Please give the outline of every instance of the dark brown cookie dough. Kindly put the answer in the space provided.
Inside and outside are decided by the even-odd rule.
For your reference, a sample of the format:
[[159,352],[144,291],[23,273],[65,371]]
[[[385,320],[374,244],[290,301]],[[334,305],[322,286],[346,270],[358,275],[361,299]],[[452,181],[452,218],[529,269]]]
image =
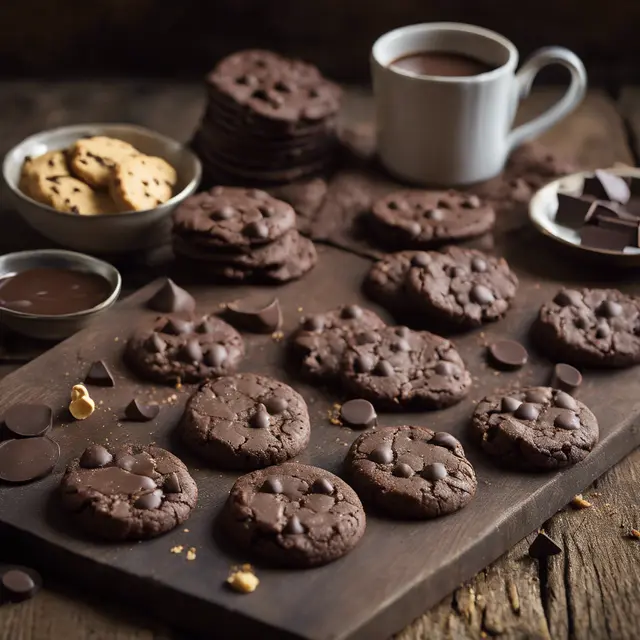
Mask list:
[[152,538],[167,532],[187,520],[197,501],[198,490],[185,465],[170,452],[155,446],[125,446],[115,449],[109,446],[91,445],[81,456],[70,463],[61,482],[60,491],[62,504],[82,529],[93,536],[113,541],[124,540],[142,540]]
[[474,496],[477,486],[475,473],[471,464],[466,458],[461,444],[451,435],[444,432],[436,433],[424,427],[398,426],[379,429],[362,435],[355,440],[346,458],[346,469],[353,486],[365,503],[373,505],[392,517],[401,518],[432,518],[454,512],[464,507]]
[[490,256],[476,250],[452,246],[439,253],[433,252],[419,257],[426,264],[412,267],[407,273],[406,284],[407,305],[411,306],[415,312],[448,328],[470,329],[501,318],[507,311],[516,293],[518,280],[504,259]]
[[297,331],[292,335],[290,344],[294,356],[300,363],[302,373],[307,376],[331,379],[337,375],[343,353],[347,347],[353,341],[355,333],[364,334],[368,331],[373,333],[387,325],[376,313],[355,305],[347,305],[328,312],[309,316],[303,319]]
[[303,398],[289,386],[272,378],[246,373],[227,377],[205,383],[193,395],[188,402],[179,429],[182,438],[196,454],[217,467],[248,470],[281,463],[297,455],[307,446],[310,435],[309,415]]
[[198,319],[191,319],[186,316],[174,315],[158,317],[152,326],[139,329],[128,340],[125,352],[125,359],[130,368],[145,379],[171,384],[178,382],[196,382],[211,378],[229,374],[235,371],[244,354],[244,344],[240,335],[233,327],[214,315],[206,315]]
[[543,305],[533,328],[533,338],[540,349],[556,362],[566,362],[573,365],[600,368],[618,368],[631,366],[640,363],[640,298],[626,295],[615,289],[561,289],[550,303]]
[[391,410],[420,409],[424,410],[445,408],[458,402],[465,397],[471,387],[471,377],[457,351],[451,342],[437,335],[424,331],[413,331],[405,327],[386,327],[369,334],[357,334],[349,343],[340,363],[340,373],[342,382],[352,395],[371,401],[375,406]]
[[365,514],[358,496],[343,480],[323,469],[294,463],[289,463],[249,473],[239,478],[231,490],[225,507],[222,521],[227,534],[248,552],[274,564],[295,568],[304,568],[328,563],[348,553],[358,542],[364,533],[366,524]]
[[477,405],[471,425],[472,435],[486,453],[492,457],[497,464],[520,470],[553,470],[579,463],[586,457],[598,441],[599,432],[597,419],[585,405],[565,392],[547,387],[534,387],[528,389],[513,391],[504,395],[493,395],[484,399]]
[[478,196],[451,191],[402,190],[390,194],[375,202],[372,208],[371,227],[379,242],[385,246],[396,249],[413,249],[428,248],[453,241],[457,241],[478,236],[491,230],[495,221],[495,214],[492,207],[483,203]]

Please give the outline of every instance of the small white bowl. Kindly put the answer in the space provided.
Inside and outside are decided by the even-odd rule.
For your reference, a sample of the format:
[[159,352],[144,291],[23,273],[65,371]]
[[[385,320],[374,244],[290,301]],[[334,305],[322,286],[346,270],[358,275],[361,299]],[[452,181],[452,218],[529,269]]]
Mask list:
[[[640,267],[640,248],[627,247],[622,251],[618,251],[581,246],[579,231],[555,223],[555,217],[558,207],[558,192],[574,195],[582,194],[584,179],[593,176],[593,171],[582,171],[553,181],[538,190],[533,196],[529,205],[529,217],[536,228],[543,234],[570,249],[578,256],[619,266],[632,267]],[[631,177],[640,179],[640,169],[624,166],[606,169],[607,172],[623,177]]]
[[109,297],[92,308],[68,314],[50,315],[29,313],[0,306],[0,322],[11,329],[26,336],[47,340],[60,340],[69,336],[86,327],[96,317],[111,307],[117,300],[121,290],[121,276],[117,269],[108,263],[93,257],[74,252],[54,249],[17,252],[0,256],[0,279],[32,268],[60,268],[97,274],[106,279],[111,287]]
[[[84,124],[58,128],[38,133],[23,140],[6,154],[3,164],[3,178],[8,187],[15,207],[29,225],[46,237],[62,246],[91,253],[123,253],[155,247],[167,240],[170,226],[168,220],[173,209],[187,197],[193,194],[199,185],[202,171],[200,161],[191,151],[179,142],[142,127],[125,124]],[[167,202],[150,210],[87,216],[61,212],[34,200],[22,192],[18,186],[22,167],[26,156],[36,157],[49,151],[67,148],[80,138],[99,135],[120,139],[131,144],[144,154],[162,157],[176,169],[178,179],[175,195]]]

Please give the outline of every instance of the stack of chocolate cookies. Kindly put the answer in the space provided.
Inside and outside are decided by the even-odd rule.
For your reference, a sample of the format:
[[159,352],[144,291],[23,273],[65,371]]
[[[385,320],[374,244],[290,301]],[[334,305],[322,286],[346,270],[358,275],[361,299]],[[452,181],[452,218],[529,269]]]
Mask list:
[[205,113],[192,141],[192,146],[203,162],[205,183],[236,185],[275,185],[321,173],[330,166],[336,150],[335,123],[340,104],[340,88],[324,78],[316,67],[297,60],[288,59],[269,51],[249,50],[235,53],[220,62],[207,78],[208,102]]
[[296,213],[290,205],[260,190],[229,187],[217,187],[186,199],[174,212],[173,245],[176,257],[194,272],[202,275],[209,280],[278,284],[299,278],[316,265],[317,255],[313,243],[299,234],[296,228]]

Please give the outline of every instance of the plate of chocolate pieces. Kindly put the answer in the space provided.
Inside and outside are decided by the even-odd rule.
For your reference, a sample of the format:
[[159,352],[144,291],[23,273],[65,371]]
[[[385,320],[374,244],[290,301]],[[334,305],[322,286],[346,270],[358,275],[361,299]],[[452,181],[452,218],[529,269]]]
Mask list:
[[587,253],[608,258],[621,265],[640,266],[640,169],[624,166],[610,169],[576,173],[551,182],[539,190],[532,198],[529,207],[530,218],[537,229],[549,237]]

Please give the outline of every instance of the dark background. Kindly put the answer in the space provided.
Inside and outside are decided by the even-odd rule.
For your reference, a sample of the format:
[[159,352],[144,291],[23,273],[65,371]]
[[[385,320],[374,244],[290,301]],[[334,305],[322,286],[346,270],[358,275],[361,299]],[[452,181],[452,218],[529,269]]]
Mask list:
[[539,46],[555,44],[570,47],[586,61],[591,83],[611,89],[640,79],[640,0],[538,0],[534,2],[493,0],[209,0],[0,0],[0,75],[16,77],[39,77],[150,76],[189,79],[200,76],[225,54],[243,47],[260,46],[299,56],[319,65],[326,74],[340,80],[359,81],[368,79],[368,53],[374,38],[394,27],[425,21],[446,20],[470,22],[495,29],[514,41],[524,56]]

